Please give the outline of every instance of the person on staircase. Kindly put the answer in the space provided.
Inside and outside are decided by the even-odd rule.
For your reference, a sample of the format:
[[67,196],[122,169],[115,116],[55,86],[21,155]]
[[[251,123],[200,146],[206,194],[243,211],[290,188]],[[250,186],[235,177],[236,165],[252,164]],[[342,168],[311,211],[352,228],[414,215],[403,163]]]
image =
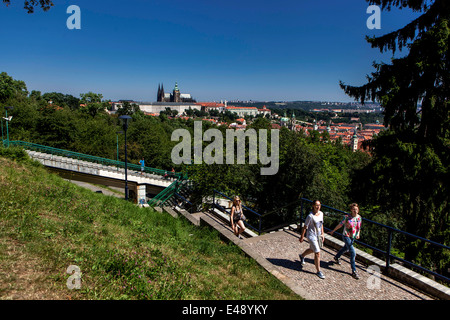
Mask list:
[[231,227],[235,235],[241,239],[242,239],[241,232],[242,234],[245,230],[244,222],[245,220],[245,215],[244,217],[241,201],[239,197],[235,196],[233,200],[233,203],[231,209],[230,219]]
[[301,233],[300,242],[301,243],[304,241],[305,233],[309,243],[310,247],[306,249],[303,253],[299,255],[301,265],[303,266],[305,262],[305,257],[310,254],[314,252],[314,262],[316,269],[317,273],[316,274],[320,279],[324,279],[325,277],[320,268],[320,252],[323,245],[324,238],[323,221],[324,216],[322,211],[320,211],[321,205],[320,200],[315,200],[312,205],[312,210],[305,220],[305,223]]
[[331,235],[337,230],[343,226],[344,226],[343,237],[344,245],[336,255],[333,260],[339,265],[341,265],[340,259],[341,255],[348,251],[349,251],[350,255],[350,260],[352,275],[355,279],[359,279],[359,276],[356,270],[356,266],[355,262],[356,254],[355,250],[353,246],[355,239],[359,239],[360,235],[360,231],[362,218],[359,214],[359,207],[357,203],[352,203],[350,206],[351,214],[345,216],[343,220],[329,233]]

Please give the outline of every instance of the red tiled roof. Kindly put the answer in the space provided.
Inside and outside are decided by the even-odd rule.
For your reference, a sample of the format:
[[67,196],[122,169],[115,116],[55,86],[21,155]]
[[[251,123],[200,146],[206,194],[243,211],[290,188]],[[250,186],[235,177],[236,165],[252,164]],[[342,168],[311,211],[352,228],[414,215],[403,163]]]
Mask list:
[[252,109],[257,110],[257,108],[255,107],[241,107],[231,106],[227,106],[226,109]]
[[224,107],[225,105],[225,104],[213,102],[199,102],[195,104],[200,105],[206,107]]

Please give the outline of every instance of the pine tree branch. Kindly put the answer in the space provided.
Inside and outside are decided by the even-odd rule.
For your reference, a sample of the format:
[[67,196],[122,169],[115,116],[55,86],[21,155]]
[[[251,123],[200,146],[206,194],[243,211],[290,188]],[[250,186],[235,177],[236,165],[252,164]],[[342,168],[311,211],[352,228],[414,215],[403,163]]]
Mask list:
[[376,5],[381,6],[382,10],[385,10],[390,11],[392,7],[397,7],[401,9],[407,7],[411,9],[416,12],[424,11],[428,9],[429,7],[429,3],[434,1],[432,0],[365,0],[371,5]]
[[381,52],[392,51],[394,54],[397,48],[401,51],[406,45],[407,47],[409,41],[413,41],[418,35],[430,29],[442,18],[450,18],[450,0],[436,0],[432,5],[428,7],[425,0],[369,0],[369,3],[377,4],[390,10],[390,6],[394,4],[400,4],[404,7],[406,3],[414,10],[421,11],[420,8],[426,9],[425,13],[402,28],[398,30],[382,36],[380,37],[366,37],[366,40],[371,44],[372,48],[379,48]]
[[[43,11],[47,11],[54,5],[52,0],[27,0],[25,1],[24,2],[24,9],[28,10],[28,13],[34,13],[34,7],[40,5],[43,10]],[[7,7],[8,6],[11,4],[11,0],[3,0],[3,3],[5,3]]]

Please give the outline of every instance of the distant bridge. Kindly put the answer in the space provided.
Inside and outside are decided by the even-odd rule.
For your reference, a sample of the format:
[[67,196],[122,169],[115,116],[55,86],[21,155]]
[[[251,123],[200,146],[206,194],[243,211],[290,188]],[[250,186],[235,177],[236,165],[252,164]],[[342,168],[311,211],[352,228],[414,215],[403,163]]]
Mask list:
[[[125,162],[98,157],[32,143],[21,141],[10,141],[9,145],[23,147],[30,157],[40,162],[51,170],[58,173],[63,178],[91,183],[122,188],[125,187]],[[174,180],[182,178],[182,174],[148,167],[144,167],[144,171],[142,173],[140,165],[127,163],[127,182],[129,190],[129,198],[139,202],[147,202],[148,196],[152,196],[157,194],[168,187]]]

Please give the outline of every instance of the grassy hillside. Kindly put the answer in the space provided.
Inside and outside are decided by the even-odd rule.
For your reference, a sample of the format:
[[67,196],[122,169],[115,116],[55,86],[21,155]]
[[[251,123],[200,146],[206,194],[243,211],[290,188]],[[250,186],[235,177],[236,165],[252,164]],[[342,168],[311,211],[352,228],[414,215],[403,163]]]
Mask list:
[[[216,231],[193,226],[183,219],[174,219],[170,215],[158,213],[150,209],[139,208],[120,199],[91,192],[63,180],[27,158],[23,151],[0,149],[0,299],[295,299],[299,298],[283,284],[242,253],[235,245],[221,241]],[[81,273],[81,288],[69,290],[66,283],[70,275],[66,271],[70,265],[79,266]]]

